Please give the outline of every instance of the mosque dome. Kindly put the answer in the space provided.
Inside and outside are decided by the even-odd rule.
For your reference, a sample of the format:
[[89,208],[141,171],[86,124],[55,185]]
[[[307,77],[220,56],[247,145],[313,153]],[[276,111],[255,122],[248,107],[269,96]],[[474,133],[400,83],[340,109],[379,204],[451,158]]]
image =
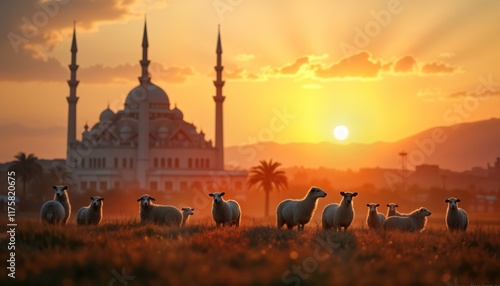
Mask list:
[[101,120],[99,121],[104,121],[108,120],[112,121],[115,117],[115,114],[109,107],[103,111],[100,115],[99,119]]
[[178,120],[182,120],[183,118],[183,114],[181,110],[177,108],[177,107],[176,105],[172,111],[173,119]]
[[90,132],[88,131],[89,127],[87,123],[86,123],[84,127],[84,132],[82,133],[82,137],[83,139],[87,139],[89,138],[89,134]]
[[153,83],[149,82],[144,85],[139,85],[132,89],[129,93],[126,99],[125,103],[126,107],[134,109],[138,107],[138,103],[145,99],[151,104],[156,106],[161,105],[165,105],[161,107],[169,108],[170,104],[169,99],[165,91]]

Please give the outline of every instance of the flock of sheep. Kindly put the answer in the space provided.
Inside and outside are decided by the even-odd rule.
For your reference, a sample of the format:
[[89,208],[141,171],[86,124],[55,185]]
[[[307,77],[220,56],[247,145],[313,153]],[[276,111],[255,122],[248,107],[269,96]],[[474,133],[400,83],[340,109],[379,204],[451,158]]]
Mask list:
[[[57,186],[52,186],[55,191],[54,199],[48,201],[43,204],[40,213],[42,222],[50,224],[66,224],[71,214],[71,205],[69,201],[69,197],[67,191],[68,187],[59,185]],[[77,225],[98,225],[102,218],[102,208],[104,199],[98,196],[90,197],[91,201],[89,206],[80,208],[77,214]]]
[[[398,204],[388,204],[387,218],[376,210],[380,204],[367,204],[368,210],[366,221],[370,229],[400,230],[401,231],[414,232],[423,230],[428,216],[432,215],[430,211],[423,207],[419,208],[408,214],[399,213],[396,209]],[[291,230],[296,225],[299,231],[303,231],[306,224],[310,222],[316,208],[318,199],[328,195],[320,188],[312,187],[303,199],[298,200],[288,199],[281,202],[277,207],[277,224],[278,230],[285,225]],[[186,207],[180,210],[173,206],[155,204],[155,199],[148,195],[144,195],[137,200],[140,204],[140,210],[139,214],[141,223],[151,223],[170,226],[184,226],[190,215],[194,214],[194,208]],[[346,231],[353,221],[355,214],[353,206],[353,200],[359,193],[340,192],[342,198],[339,204],[333,203],[324,207],[322,214],[322,227],[326,230],[332,229],[336,231]],[[67,191],[68,187],[59,185],[53,187],[55,191],[54,199],[43,204],[40,213],[42,222],[50,224],[66,224],[71,214],[71,207]],[[216,192],[208,195],[213,198],[212,215],[217,227],[224,226],[240,225],[242,211],[239,204],[233,200],[223,200],[224,192],[220,193]],[[450,231],[458,230],[466,231],[468,224],[468,217],[466,212],[457,206],[460,199],[452,197],[444,201],[448,204],[446,215],[446,225]],[[78,225],[99,225],[102,219],[103,198],[95,196],[90,198],[92,202],[87,206],[79,209],[76,220]]]
[[[378,212],[377,208],[380,204],[367,204],[368,210],[366,221],[370,229],[398,230],[402,231],[413,232],[420,231],[424,229],[426,222],[426,217],[431,215],[430,211],[423,207],[419,208],[408,214],[403,214],[396,211],[397,204],[388,204],[387,219],[383,214]],[[328,195],[318,187],[312,187],[303,199],[299,200],[285,200],[280,203],[277,208],[277,227],[280,228],[286,224],[287,228],[292,229],[295,225],[299,230],[304,230],[304,226],[309,222],[316,208],[318,199]],[[339,232],[343,227],[345,232],[353,221],[355,214],[353,206],[353,199],[359,194],[356,192],[340,192],[342,198],[339,204],[333,203],[324,207],[322,214],[322,226],[324,230],[332,229]],[[446,224],[448,229],[452,231],[457,230],[466,231],[468,224],[468,217],[466,212],[456,204],[461,200],[452,197],[444,201],[448,204],[446,216]]]
[[[186,207],[180,210],[173,206],[154,204],[155,198],[148,195],[143,195],[136,201],[140,202],[140,210],[139,214],[141,223],[151,223],[170,226],[184,226],[188,220],[189,216],[194,214],[194,208]],[[43,223],[52,224],[66,224],[71,214],[71,207],[67,191],[68,187],[59,185],[53,187],[55,194],[53,200],[47,201],[42,205],[40,215]],[[216,223],[217,227],[234,225],[239,226],[241,218],[241,209],[238,203],[233,200],[225,201],[222,197],[226,194],[224,192],[209,194],[213,199],[212,215]],[[102,219],[103,198],[98,196],[90,197],[91,201],[90,206],[83,207],[78,211],[76,220],[78,225],[99,225]]]

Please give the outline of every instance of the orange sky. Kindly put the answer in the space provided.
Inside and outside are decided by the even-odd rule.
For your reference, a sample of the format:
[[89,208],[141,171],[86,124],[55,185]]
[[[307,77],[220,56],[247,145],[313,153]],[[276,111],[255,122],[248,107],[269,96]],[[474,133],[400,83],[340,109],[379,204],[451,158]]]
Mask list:
[[282,143],[335,141],[331,131],[339,124],[349,127],[350,134],[345,143],[368,143],[378,141],[395,141],[433,126],[500,117],[500,39],[498,35],[499,1],[367,1],[337,1],[263,0],[145,1],[123,0],[83,1],[1,1],[0,31],[4,38],[0,43],[0,133],[1,139],[0,162],[11,160],[17,151],[32,152],[42,158],[65,157],[68,88],[71,32],[74,19],[77,27],[79,78],[77,125],[79,139],[85,122],[93,125],[107,104],[115,111],[122,109],[126,95],[138,82],[144,12],[148,18],[150,70],[153,82],[161,86],[184,113],[186,119],[205,131],[208,138],[214,138],[214,72],[217,25],[221,23],[226,100],[224,104],[226,146],[272,140]]

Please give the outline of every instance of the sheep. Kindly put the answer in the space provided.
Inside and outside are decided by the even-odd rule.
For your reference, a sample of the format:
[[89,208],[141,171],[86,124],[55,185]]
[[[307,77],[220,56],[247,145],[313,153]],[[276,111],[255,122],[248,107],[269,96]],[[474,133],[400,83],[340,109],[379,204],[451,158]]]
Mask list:
[[[52,187],[55,191],[54,199],[43,204],[41,210],[41,220],[50,224],[66,224],[70,216],[71,212],[71,207],[67,191],[68,187],[66,186],[58,185]],[[63,211],[61,214],[59,205],[53,202],[59,203],[63,207]]]
[[373,204],[367,204],[367,207],[369,207],[367,218],[366,220],[367,224],[370,229],[379,229],[383,228],[383,225],[385,221],[385,216],[381,213],[378,212],[376,208],[380,206],[379,204],[375,204],[371,203]]
[[392,216],[387,218],[384,224],[384,230],[396,230],[412,232],[421,231],[424,229],[427,219],[426,217],[432,214],[430,211],[423,207],[417,209],[410,213],[406,217],[398,216]]
[[182,215],[180,211],[175,207],[166,205],[158,205],[154,204],[155,198],[154,198],[146,194],[137,199],[140,204],[140,220],[142,224],[151,222],[155,224],[161,225],[174,226],[180,226],[182,221]]
[[390,203],[391,204],[387,204],[388,209],[387,213],[387,217],[396,216],[400,216],[405,217],[409,215],[407,214],[399,213],[396,209],[398,206],[398,204]]
[[281,202],[280,203],[277,208],[277,228],[281,229],[284,224],[286,224],[288,229],[292,229],[296,225],[299,231],[304,231],[304,227],[310,220],[317,206],[317,199],[328,196],[324,191],[317,187],[311,187],[305,197],[299,200],[288,199]]
[[57,201],[53,200],[52,200],[45,202],[42,206],[40,214],[42,222],[44,223],[53,224],[62,224],[65,215],[65,211],[63,205]]
[[182,211],[182,221],[181,226],[185,226],[186,223],[189,218],[190,215],[194,215],[194,208],[186,207],[181,209]]
[[343,197],[340,203],[340,205],[335,203],[327,205],[323,210],[322,219],[322,225],[324,230],[330,229],[333,227],[335,231],[341,231],[342,226],[344,228],[344,232],[346,232],[348,227],[350,226],[353,220],[355,215],[352,202],[353,198],[359,194],[356,192],[353,193],[349,192],[339,192]]
[[226,201],[221,197],[225,195],[225,192],[220,193],[216,192],[214,193],[210,193],[209,196],[213,197],[212,214],[213,219],[216,223],[216,227],[224,226],[228,225],[229,226],[236,225],[236,227],[239,227],[241,219],[241,209],[239,205],[236,201],[232,200]]
[[446,213],[446,222],[447,228],[451,231],[459,230],[466,231],[468,224],[468,216],[464,209],[459,208],[457,203],[462,200],[452,197],[444,201],[449,204],[448,205]]
[[105,199],[98,196],[93,196],[95,197],[90,197],[91,202],[89,206],[80,208],[77,214],[77,225],[98,225],[101,221],[102,217],[102,213],[103,201]]

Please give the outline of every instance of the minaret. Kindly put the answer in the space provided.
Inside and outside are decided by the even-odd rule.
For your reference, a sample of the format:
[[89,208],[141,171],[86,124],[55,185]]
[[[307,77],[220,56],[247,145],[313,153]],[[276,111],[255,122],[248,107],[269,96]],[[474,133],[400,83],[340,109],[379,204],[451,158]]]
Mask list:
[[74,25],[72,44],[71,49],[71,63],[69,66],[71,73],[71,78],[67,81],[70,88],[70,93],[67,98],[68,104],[68,121],[67,144],[69,149],[70,144],[76,141],[76,107],[78,99],[79,99],[76,95],[76,90],[79,82],[76,78],[76,72],[79,66],[76,63],[77,46],[76,39],[76,30]]
[[150,62],[148,59],[148,41],[146,20],[145,19],[142,44],[142,59],[140,62],[142,68],[142,72],[139,81],[144,92],[141,94],[145,95],[138,98],[139,111],[138,118],[138,145],[136,177],[140,188],[147,189],[147,171],[149,167],[149,103],[147,99],[147,95],[148,91],[147,86],[150,82],[148,67]]
[[142,68],[142,72],[140,78],[139,76],[139,81],[141,85],[146,85],[144,84],[150,83],[150,79],[148,69],[150,62],[148,59],[148,48],[149,46],[148,42],[147,27],[146,19],[145,21],[143,34],[142,45],[142,50],[143,48],[142,55],[142,59],[140,62]]
[[220,26],[219,26],[216,52],[217,56],[217,64],[214,68],[216,72],[216,79],[214,82],[216,89],[216,95],[213,97],[215,102],[216,107],[215,116],[215,137],[216,159],[216,169],[220,170],[224,170],[224,154],[223,131],[223,104],[225,97],[222,93],[222,89],[225,83],[222,79],[222,72],[224,67],[221,65],[222,60],[222,50],[220,32]]
[[70,88],[70,93],[67,98],[68,106],[68,114],[67,147],[67,158],[66,156],[67,165],[71,168],[77,167],[78,160],[72,145],[76,140],[76,106],[79,98],[76,95],[76,90],[79,82],[76,78],[76,72],[79,66],[76,63],[77,46],[76,41],[76,33],[75,22],[74,27],[73,34],[71,50],[71,63],[69,67],[71,74],[70,80],[67,81]]

